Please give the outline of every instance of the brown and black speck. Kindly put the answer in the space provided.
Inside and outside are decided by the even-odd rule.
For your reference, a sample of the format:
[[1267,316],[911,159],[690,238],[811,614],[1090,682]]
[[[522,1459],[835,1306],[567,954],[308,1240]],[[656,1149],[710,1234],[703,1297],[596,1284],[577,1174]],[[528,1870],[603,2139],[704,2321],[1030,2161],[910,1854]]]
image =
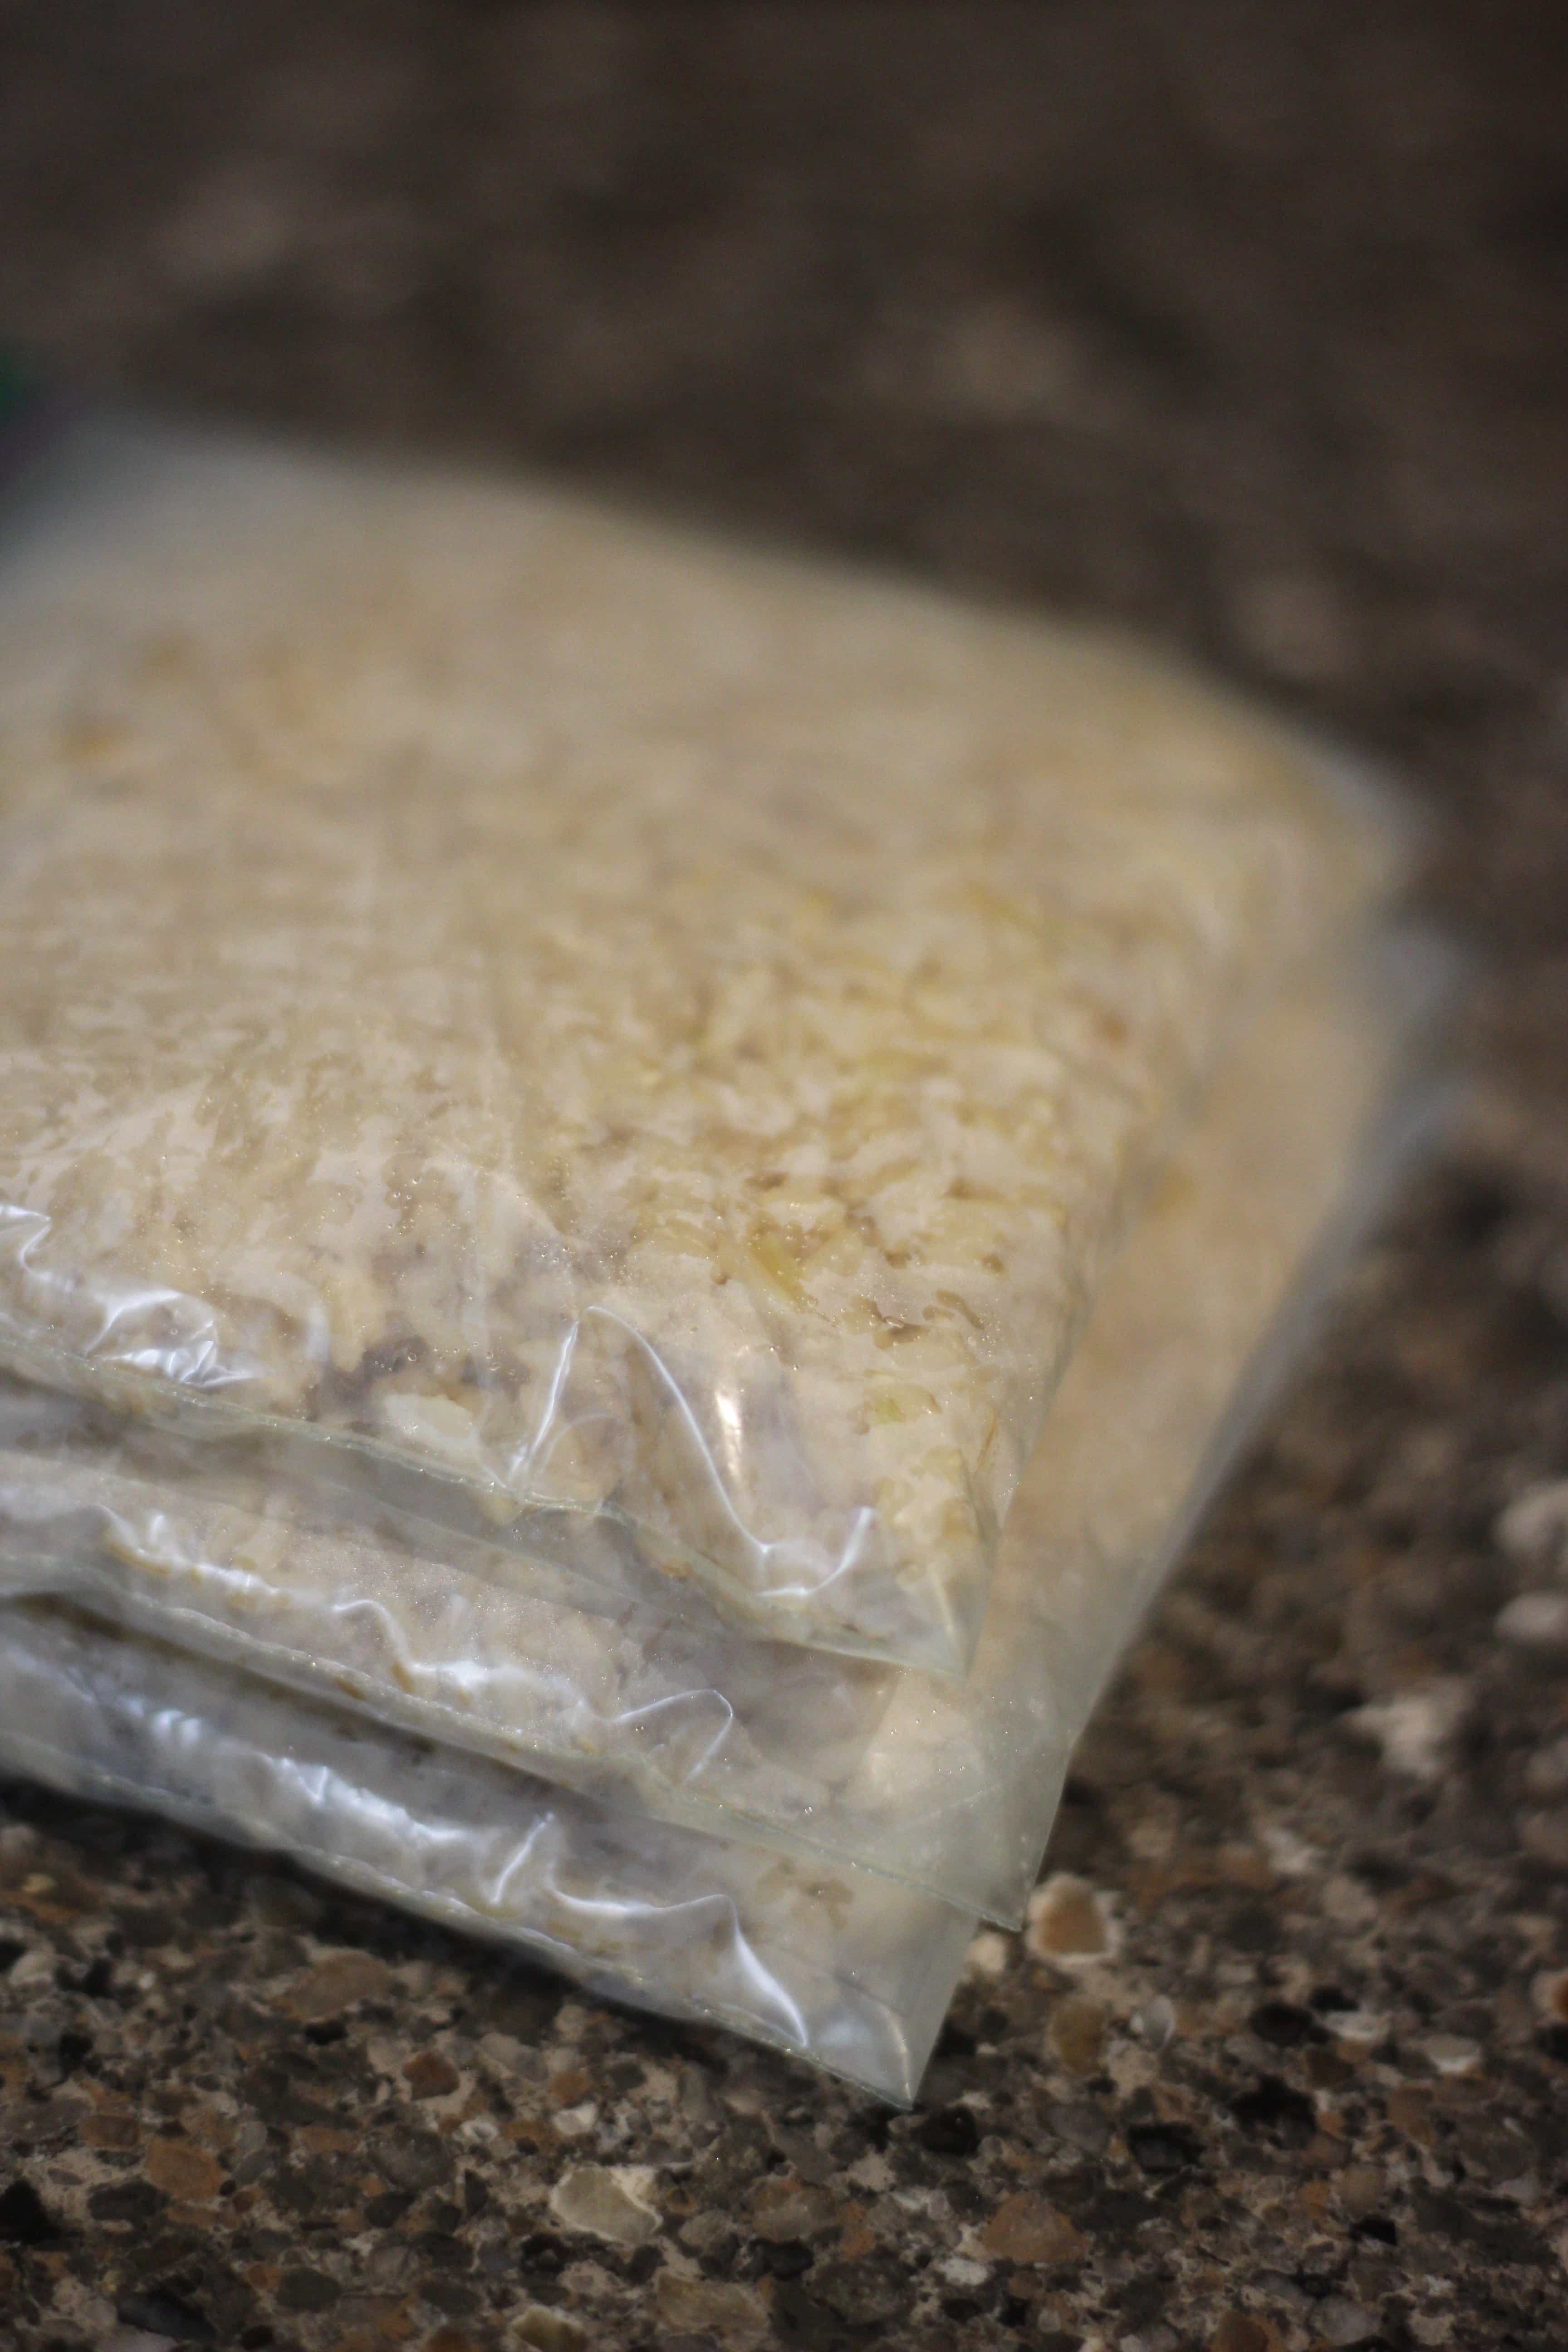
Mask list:
[[1436,886],[1493,959],[1475,1028],[1481,1083],[1468,1131],[1356,1273],[1327,1345],[1121,1678],[1082,1752],[1027,1937],[984,1937],[916,2116],[893,2117],[763,2053],[605,2009],[497,1957],[163,1830],[8,1790],[0,1845],[0,2341],[23,2352],[205,2344],[257,2351],[694,2352],[729,2345],[1277,2352],[1343,2346],[1560,2352],[1568,2322],[1568,77],[1551,5],[1209,6],[690,7],[98,8],[17,0],[0,15],[0,326],[88,381],[152,397],[549,464],[1006,593],[1079,604],[1159,631],[1413,768],[1446,814]]

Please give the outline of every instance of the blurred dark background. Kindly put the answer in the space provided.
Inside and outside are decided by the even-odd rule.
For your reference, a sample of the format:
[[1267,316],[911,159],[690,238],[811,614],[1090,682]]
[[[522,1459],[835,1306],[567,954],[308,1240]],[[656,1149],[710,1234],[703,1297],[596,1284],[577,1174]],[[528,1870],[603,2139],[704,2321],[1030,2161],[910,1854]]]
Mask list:
[[509,5],[466,0],[234,6],[201,0],[0,0],[0,331],[106,391],[574,468],[1004,592],[1095,609],[1157,631],[1310,706],[1409,762],[1454,805],[1464,904],[1522,944],[1568,940],[1568,26],[1559,1],[1040,0],[1040,5]]
[[[897,2126],[766,2056],[600,2011],[576,2031],[594,2095],[627,2098],[626,2160],[690,2166],[708,2206],[739,2215],[763,2164],[787,2163],[876,2222],[865,2243],[725,2252],[782,2341],[812,2347],[1113,2343],[1151,2352],[1284,2352],[1321,2344],[1560,2351],[1568,2333],[1568,1622],[1499,1632],[1505,1603],[1568,1572],[1499,1530],[1505,1507],[1568,1476],[1568,23],[1561,0],[1042,0],[1039,5],[609,6],[0,0],[0,334],[89,393],[557,470],[998,593],[1117,618],[1179,645],[1392,760],[1442,813],[1431,887],[1483,947],[1471,1117],[1352,1286],[1330,1345],[1139,1649],[1082,1752],[1052,1857],[1113,1893],[1130,1927],[1112,2003],[1077,2011],[1017,1948],[962,1998],[917,2123]],[[133,2169],[90,2242],[32,2262],[27,2344],[75,2346],[68,2282],[99,2279],[142,2326],[252,2346],[489,2345],[520,2292],[591,2323],[595,2349],[718,2340],[648,2319],[649,2261],[526,2235],[544,2150],[501,2141],[465,2174],[465,2205],[416,2203],[373,2252],[338,2251],[342,2167],[261,2174],[250,2219],[171,2206]],[[200,1849],[157,1833],[109,1850],[46,1806],[41,1852],[91,1906],[140,1919],[143,2057],[101,2062],[108,2088],[174,2119],[209,2095],[259,2115],[282,2167],[288,2101],[216,2027],[183,2024],[179,1938],[163,1954],[156,1919],[196,1916],[236,1983],[263,1988],[300,1931],[406,1958],[429,1935],[301,1890],[232,1898]],[[1040,2173],[1085,2244],[1078,2267],[939,2271],[964,2225]],[[434,1996],[396,2011],[398,2029],[479,2034],[510,1999],[493,1961],[444,1945]],[[1184,2006],[1153,2088],[1091,2071],[1170,1990]],[[289,2069],[337,2069],[321,2099],[376,2096],[372,2017]],[[1334,2004],[1363,2007],[1386,2036],[1367,2059],[1326,2046]],[[489,2275],[486,2203],[520,2219],[517,2264]],[[637,2103],[661,2067],[687,2087],[676,2122],[650,2126]]]

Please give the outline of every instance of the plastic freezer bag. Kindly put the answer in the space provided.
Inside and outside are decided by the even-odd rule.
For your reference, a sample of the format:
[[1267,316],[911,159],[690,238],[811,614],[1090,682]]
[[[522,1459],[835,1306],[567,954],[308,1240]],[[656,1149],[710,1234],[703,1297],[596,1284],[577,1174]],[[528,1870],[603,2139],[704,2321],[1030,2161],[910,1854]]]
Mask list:
[[678,1605],[699,1587],[747,1630],[956,1671],[972,1656],[1000,1528],[1118,1224],[1226,1039],[1306,954],[1354,924],[1399,866],[1384,812],[1283,730],[1142,654],[823,565],[754,555],[542,492],[103,427],[78,437],[15,524],[0,571],[0,1346],[26,1377],[214,1419],[260,1419],[442,1481],[586,1581],[614,1548],[571,1542],[572,1523],[611,1514]]
[[86,1797],[147,1807],[202,1831],[283,1853],[325,1875],[442,1921],[520,1946],[604,1995],[746,2033],[905,2104],[911,2101],[954,1987],[973,1923],[959,1912],[859,1872],[814,1869],[766,1850],[700,1836],[613,1811],[472,1756],[457,1755],[152,1642],[134,1641],[65,1611],[15,1605],[0,1609],[0,1766]]
[[968,1684],[747,1641],[715,1622],[661,1621],[647,1607],[599,1614],[543,1595],[543,1576],[501,1550],[451,1543],[437,1562],[395,1540],[362,1541],[287,1484],[216,1450],[100,1421],[77,1403],[34,1390],[0,1394],[0,1583],[73,1591],[86,1605],[304,1686],[348,1696],[374,1714],[701,1829],[755,1836],[884,1871],[966,1908],[1015,1922],[1033,1882],[1070,1748],[1115,1653],[1267,1391],[1269,1363],[1295,1344],[1339,1242],[1375,1208],[1410,1129],[1410,1088],[1391,1083],[1437,971],[1413,942],[1406,953],[1303,991],[1250,1033],[1109,1278],[1024,1485],[1004,1546],[989,1618]]

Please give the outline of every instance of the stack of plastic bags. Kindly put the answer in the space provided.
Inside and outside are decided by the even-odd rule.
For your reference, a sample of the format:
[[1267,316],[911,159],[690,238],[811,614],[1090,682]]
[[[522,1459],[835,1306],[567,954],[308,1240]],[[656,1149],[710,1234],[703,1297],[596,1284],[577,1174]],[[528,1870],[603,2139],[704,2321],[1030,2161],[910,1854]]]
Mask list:
[[1314,1299],[1422,1124],[1418,1056],[1442,959],[1394,924],[1404,846],[1389,806],[1289,731],[1139,653],[850,572],[747,552],[553,494],[103,425],[76,429],[0,526],[0,1765],[285,1852],[343,1882],[527,1948],[593,1986],[768,2040],[897,2099],[912,2096],[978,1918],[1020,1920],[1075,1740],[1123,1643],[1295,1349]]

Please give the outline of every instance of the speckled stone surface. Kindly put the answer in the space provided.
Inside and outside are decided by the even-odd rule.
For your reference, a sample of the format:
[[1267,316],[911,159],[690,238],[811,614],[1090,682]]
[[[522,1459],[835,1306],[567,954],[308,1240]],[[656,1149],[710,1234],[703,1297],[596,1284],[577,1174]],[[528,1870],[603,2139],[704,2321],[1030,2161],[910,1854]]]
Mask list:
[[984,1936],[917,2114],[895,2117],[742,2045],[602,2009],[504,1959],[167,1831],[6,1789],[0,1849],[0,2343],[28,2352],[196,2343],[286,2352],[803,2346],[1276,2352],[1342,2346],[1556,2352],[1568,2338],[1568,73],[1552,6],[1060,4],[952,8],[88,5],[16,0],[0,8],[0,330],[106,390],[551,466],[952,580],[1115,614],[1163,634],[1408,765],[1442,814],[1432,881],[1491,960],[1473,1029],[1479,1085],[1468,1126],[1349,1282],[1332,1332],[1122,1675],[1082,1751],[1027,1937]]

